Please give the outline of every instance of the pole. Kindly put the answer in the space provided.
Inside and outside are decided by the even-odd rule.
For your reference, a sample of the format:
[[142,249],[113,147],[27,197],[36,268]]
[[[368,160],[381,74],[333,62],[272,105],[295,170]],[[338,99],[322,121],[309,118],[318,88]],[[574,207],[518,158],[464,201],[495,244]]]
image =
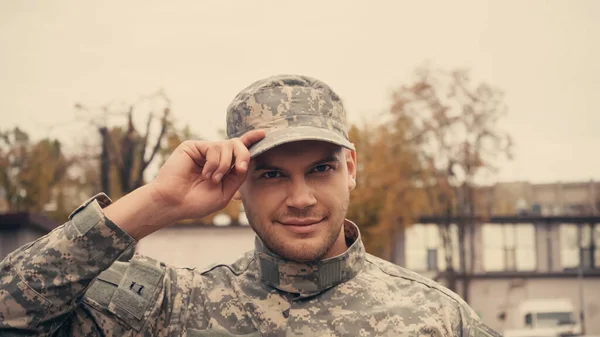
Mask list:
[[580,223],[578,226],[578,233],[579,241],[578,239],[579,255],[578,277],[579,297],[579,301],[580,307],[579,309],[580,313],[579,317],[581,328],[581,335],[585,335],[585,313],[584,315],[585,309],[584,300],[583,277],[583,271],[584,251],[582,248],[582,226]]

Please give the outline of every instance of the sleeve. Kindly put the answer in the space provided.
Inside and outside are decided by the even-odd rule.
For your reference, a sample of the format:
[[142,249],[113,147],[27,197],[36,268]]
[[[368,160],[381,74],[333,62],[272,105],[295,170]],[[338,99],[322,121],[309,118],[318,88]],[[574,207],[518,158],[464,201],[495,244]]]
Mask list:
[[465,303],[461,309],[461,332],[460,336],[465,337],[502,337],[502,334],[492,329],[484,323],[474,311]]
[[123,254],[135,245],[135,240],[106,217],[101,208],[111,202],[103,193],[87,201],[69,216],[69,221],[37,240],[21,247],[7,256],[0,264],[0,336],[120,336],[132,330],[140,330],[151,315],[159,316],[172,311],[168,296],[172,291],[173,285],[168,284],[174,279],[165,276],[166,268],[155,261],[148,259],[135,259],[130,263],[114,262]]

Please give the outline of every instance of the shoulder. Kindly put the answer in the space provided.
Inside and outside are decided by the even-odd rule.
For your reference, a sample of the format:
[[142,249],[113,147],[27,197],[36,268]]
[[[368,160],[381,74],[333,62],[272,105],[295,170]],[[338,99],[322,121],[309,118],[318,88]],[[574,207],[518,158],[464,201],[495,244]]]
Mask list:
[[435,281],[419,274],[374,256],[367,254],[367,262],[370,266],[371,273],[377,274],[376,277],[384,280],[384,284],[392,284],[391,288],[401,293],[401,297],[404,296],[410,298],[410,302],[420,307],[436,308],[435,313],[439,314],[445,311],[450,307],[454,308],[454,312],[448,313],[450,317],[456,317],[457,321],[456,329],[461,332],[459,336],[468,337],[501,337],[501,334],[488,327],[474,311],[459,295]]
[[247,272],[249,268],[254,261],[254,251],[249,251],[245,253],[232,263],[221,263],[213,264],[207,267],[200,269],[195,270],[195,273],[200,275],[204,278],[234,277],[239,276]]
[[470,316],[477,316],[471,308],[459,295],[437,282],[429,278],[423,276],[415,272],[402,267],[369,254],[367,254],[367,261],[374,273],[378,273],[381,278],[387,279],[387,282],[400,286],[399,289],[404,289],[405,291],[415,293],[415,296],[424,296],[423,300],[428,301],[440,301],[449,304],[454,304],[462,313],[462,315],[467,314]]
[[431,279],[423,276],[415,272],[377,257],[370,254],[368,254],[366,259],[370,267],[382,273],[384,277],[388,278],[394,282],[417,284],[429,288],[433,289],[447,297],[452,299],[459,298],[458,295]]

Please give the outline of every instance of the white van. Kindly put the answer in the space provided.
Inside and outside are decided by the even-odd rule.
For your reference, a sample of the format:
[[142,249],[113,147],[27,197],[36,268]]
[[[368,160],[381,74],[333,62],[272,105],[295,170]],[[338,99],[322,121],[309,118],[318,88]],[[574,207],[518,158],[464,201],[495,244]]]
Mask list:
[[560,337],[577,336],[581,335],[581,326],[580,322],[577,318],[577,311],[572,302],[568,299],[534,299],[523,301],[518,308],[518,313],[509,315],[514,319],[510,326],[512,327],[504,332],[504,337]]

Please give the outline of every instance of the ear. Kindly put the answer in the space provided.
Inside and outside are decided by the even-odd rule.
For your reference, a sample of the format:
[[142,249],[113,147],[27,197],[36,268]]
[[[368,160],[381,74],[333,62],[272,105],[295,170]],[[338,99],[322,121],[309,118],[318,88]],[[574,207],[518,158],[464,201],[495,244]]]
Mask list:
[[348,174],[348,189],[351,190],[355,188],[356,186],[356,181],[357,167],[356,163],[357,161],[356,156],[356,152],[353,150],[346,149],[345,152],[346,162]]

